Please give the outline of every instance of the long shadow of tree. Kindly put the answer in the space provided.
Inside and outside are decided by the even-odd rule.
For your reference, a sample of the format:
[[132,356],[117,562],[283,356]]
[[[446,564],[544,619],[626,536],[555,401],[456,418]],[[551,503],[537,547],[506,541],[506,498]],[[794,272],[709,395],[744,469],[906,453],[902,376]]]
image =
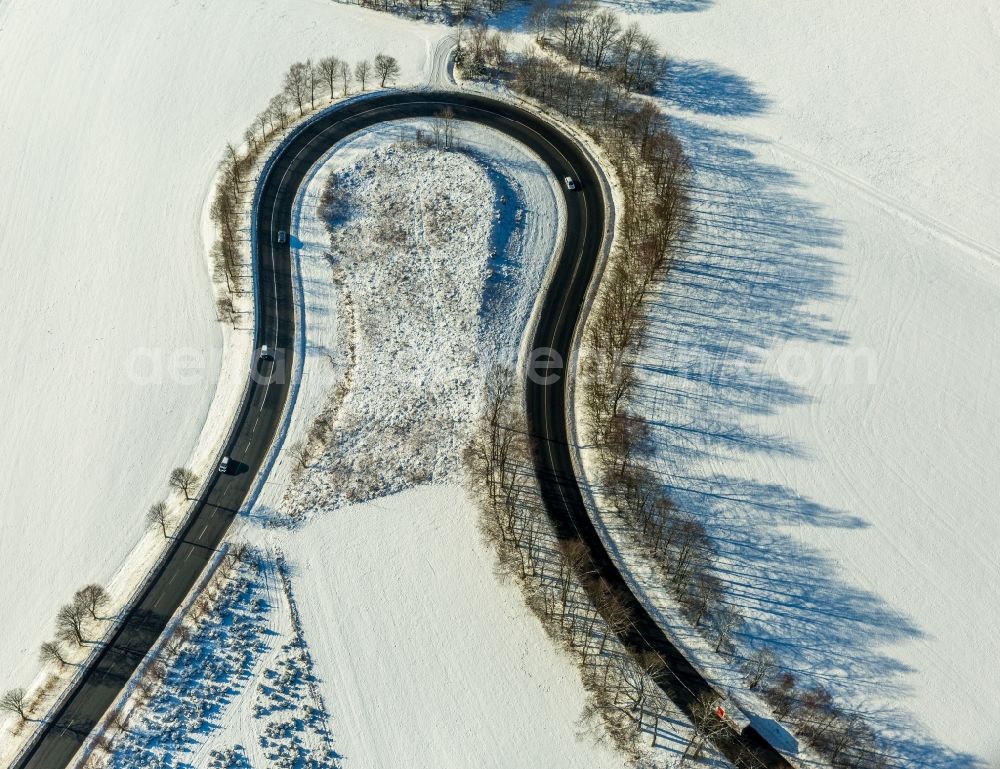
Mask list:
[[734,72],[720,68],[712,63],[705,61],[671,59],[668,68],[668,76],[661,90],[662,97],[672,106],[703,114],[722,116],[744,116],[762,113],[769,105],[767,98],[757,90],[750,81]]
[[[748,616],[742,640],[754,646],[765,642],[778,650],[785,666],[804,682],[826,685],[850,707],[864,709],[875,692],[880,701],[906,701],[908,667],[883,650],[894,644],[921,639],[921,629],[874,594],[848,583],[834,561],[782,530],[787,527],[833,527],[852,531],[869,526],[863,515],[830,508],[779,483],[762,483],[730,469],[755,456],[771,454],[806,456],[806,448],[756,427],[757,417],[810,402],[808,391],[759,364],[783,345],[806,342],[838,348],[849,341],[825,311],[843,301],[836,286],[843,269],[836,256],[841,234],[839,225],[808,199],[790,173],[760,160],[750,137],[704,125],[696,119],[675,118],[674,125],[695,167],[689,190],[696,222],[673,271],[651,301],[649,341],[640,361],[637,408],[650,418],[656,466],[676,504],[705,521],[720,552],[719,572],[729,587],[729,600]],[[710,116],[753,115],[768,106],[750,82],[701,62],[682,62],[673,69],[680,77],[664,90],[666,101],[689,112]],[[947,769],[983,767],[974,756],[954,751],[925,737],[913,717],[903,708],[869,714],[902,766]]]

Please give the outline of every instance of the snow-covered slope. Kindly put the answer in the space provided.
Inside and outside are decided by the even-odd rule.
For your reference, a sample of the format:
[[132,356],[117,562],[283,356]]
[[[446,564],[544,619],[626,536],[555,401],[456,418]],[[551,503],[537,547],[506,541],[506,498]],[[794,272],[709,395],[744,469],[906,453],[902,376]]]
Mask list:
[[585,702],[577,671],[547,637],[514,585],[500,585],[492,567],[492,554],[479,537],[474,504],[459,487],[439,486],[419,488],[363,505],[342,509],[317,521],[291,537],[286,550],[300,577],[297,588],[306,636],[310,641],[345,767],[524,767],[616,767],[625,763],[605,744],[594,744],[577,723]]
[[995,3],[722,1],[641,5],[635,18],[674,55],[666,100],[696,167],[692,194],[699,223],[682,261],[656,301],[651,347],[644,356],[643,411],[654,418],[658,462],[677,502],[703,515],[723,549],[734,598],[752,614],[748,634],[776,644],[793,669],[832,685],[894,732],[906,766],[967,767],[1000,759],[1000,741],[984,723],[1000,706],[997,630],[1000,625],[1000,530],[996,513],[1000,487],[1000,232],[995,207],[1000,195],[1000,101],[1000,12]]
[[[216,393],[222,338],[215,317],[206,261],[203,209],[214,172],[227,141],[239,142],[247,125],[279,87],[283,71],[294,60],[333,54],[353,62],[383,49],[399,58],[405,83],[423,79],[436,44],[446,31],[323,0],[199,2],[195,0],[87,3],[9,1],[0,5],[0,73],[4,104],[0,117],[0,169],[6,185],[0,199],[0,256],[4,270],[0,299],[5,311],[4,348],[8,371],[0,381],[5,423],[0,434],[0,558],[7,572],[0,597],[0,621],[9,629],[0,640],[0,690],[31,682],[37,645],[49,635],[57,607],[86,581],[107,582],[142,536],[144,509],[165,494],[169,468],[189,462]],[[216,436],[209,433],[202,442],[204,457]]]

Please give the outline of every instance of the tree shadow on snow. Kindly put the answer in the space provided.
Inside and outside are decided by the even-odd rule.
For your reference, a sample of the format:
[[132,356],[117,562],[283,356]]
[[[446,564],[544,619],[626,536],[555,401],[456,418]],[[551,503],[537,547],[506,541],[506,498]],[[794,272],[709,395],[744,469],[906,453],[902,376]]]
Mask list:
[[768,108],[769,102],[749,80],[731,71],[723,69],[710,62],[704,61],[670,59],[668,67],[668,75],[659,94],[672,106],[696,113],[719,116],[746,116],[760,114]]
[[[650,441],[658,472],[677,506],[703,520],[719,550],[719,576],[727,583],[729,600],[750,618],[742,630],[741,647],[769,644],[803,685],[822,684],[839,696],[845,706],[864,710],[871,695],[905,704],[897,712],[869,711],[870,718],[902,766],[935,769],[980,769],[982,762],[927,739],[905,707],[912,670],[885,650],[923,638],[922,630],[877,595],[854,585],[840,566],[787,531],[809,526],[858,531],[869,526],[863,511],[836,510],[779,483],[763,483],[742,470],[761,455],[807,456],[807,449],[760,427],[760,417],[809,404],[811,397],[801,378],[761,361],[790,344],[807,343],[835,352],[849,341],[829,313],[844,301],[836,286],[845,268],[837,258],[842,228],[804,195],[794,175],[759,160],[751,137],[704,126],[695,119],[674,118],[673,124],[694,165],[689,190],[695,222],[674,268],[651,301],[649,337],[638,368],[637,410],[650,418]],[[714,115],[754,114],[767,105],[747,81],[700,63],[687,63],[667,100],[692,112]]]

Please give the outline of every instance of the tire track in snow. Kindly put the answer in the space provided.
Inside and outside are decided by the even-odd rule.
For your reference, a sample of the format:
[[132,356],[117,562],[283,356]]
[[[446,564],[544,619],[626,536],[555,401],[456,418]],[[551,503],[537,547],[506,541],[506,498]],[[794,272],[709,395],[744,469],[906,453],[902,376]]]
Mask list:
[[959,229],[929,215],[891,195],[882,191],[865,181],[832,165],[779,142],[775,142],[771,145],[774,153],[808,166],[824,177],[838,181],[851,187],[882,210],[910,223],[919,229],[970,254],[988,261],[1000,268],[1000,250],[966,234]]

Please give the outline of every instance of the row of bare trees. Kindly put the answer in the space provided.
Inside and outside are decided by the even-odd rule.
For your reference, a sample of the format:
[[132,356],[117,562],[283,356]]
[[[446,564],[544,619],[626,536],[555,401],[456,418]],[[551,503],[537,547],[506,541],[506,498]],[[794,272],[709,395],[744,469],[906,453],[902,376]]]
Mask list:
[[115,751],[118,737],[130,731],[129,722],[137,710],[147,706],[160,689],[180,655],[196,636],[198,623],[215,611],[227,593],[241,592],[248,583],[248,569],[259,571],[264,567],[262,553],[245,543],[232,543],[219,565],[218,570],[180,623],[168,626],[158,657],[139,669],[136,683],[132,694],[121,707],[114,706],[103,717],[103,728],[98,727],[93,756],[103,753],[105,760],[89,761],[84,766],[105,769],[111,762],[106,760]]
[[[637,544],[652,559],[692,625],[703,632],[717,652],[729,655],[741,665],[748,688],[762,688],[771,701],[785,703],[776,713],[788,717],[796,732],[838,767],[882,768],[890,765],[872,729],[862,716],[838,707],[824,688],[789,688],[790,675],[781,673],[774,651],[764,646],[740,657],[733,638],[744,622],[714,569],[719,555],[702,521],[677,508],[648,464],[648,429],[644,420],[628,409],[636,384],[634,364],[647,331],[646,301],[655,285],[667,277],[678,242],[691,221],[685,183],[691,170],[667,117],[650,102],[632,96],[620,73],[596,65],[597,43],[583,42],[580,55],[566,55],[606,74],[599,77],[578,68],[574,73],[547,56],[529,53],[511,68],[512,87],[559,110],[586,127],[608,153],[623,188],[623,206],[619,214],[616,246],[607,267],[587,330],[587,352],[580,365],[582,397],[591,438],[600,449],[599,484]],[[590,16],[586,24],[615,27],[601,12]],[[590,14],[587,6],[573,3],[574,13]],[[817,703],[822,703],[822,718],[816,715]]]
[[[168,485],[173,489],[184,496],[185,501],[191,501],[201,480],[200,476],[187,467],[177,467],[172,470],[168,478]],[[169,537],[168,527],[171,522],[169,507],[165,501],[158,501],[150,506],[146,515],[146,522],[149,528],[160,529],[164,538]]]
[[300,118],[307,110],[312,110],[325,98],[331,101],[338,96],[346,97],[354,80],[363,92],[372,80],[377,79],[381,88],[398,77],[401,71],[398,61],[390,55],[378,53],[372,62],[363,59],[352,67],[349,63],[334,56],[325,57],[314,63],[311,59],[292,64],[284,76],[282,91],[272,99],[267,109],[257,119],[253,128],[248,130],[246,137],[249,143],[255,140],[255,129],[259,128],[265,141],[267,126],[287,120],[288,109],[297,110]]
[[[39,660],[44,663],[53,663],[62,668],[69,664],[72,656],[69,650],[93,643],[95,639],[91,637],[94,623],[108,618],[98,615],[111,602],[111,596],[102,585],[91,583],[76,591],[71,601],[57,611],[55,639],[41,643],[39,650]],[[184,495],[185,500],[191,500],[201,478],[189,468],[177,467],[171,473],[167,482],[173,489]],[[7,691],[0,699],[0,712],[14,712],[23,721],[27,720],[30,702],[26,690],[21,687]],[[170,521],[167,503],[161,501],[152,505],[146,515],[147,524],[161,530],[165,538],[169,536],[168,527]],[[240,558],[246,550],[245,546],[239,549]]]
[[533,3],[529,19],[537,43],[544,47],[550,47],[577,66],[578,71],[584,67],[601,74],[628,92],[651,93],[661,84],[667,73],[667,60],[653,39],[641,31],[636,22],[624,26],[617,12],[605,7],[601,7],[593,0],[537,0]]
[[[39,651],[39,660],[44,663],[56,663],[61,669],[70,663],[71,655],[69,649],[82,647],[93,642],[90,637],[93,623],[107,619],[100,614],[110,602],[110,596],[104,587],[93,582],[76,591],[71,601],[57,611],[55,639],[41,643]],[[6,691],[0,698],[0,712],[15,713],[22,723],[28,720],[32,706],[31,700],[26,690],[21,687]]]
[[234,323],[237,312],[233,297],[244,289],[240,250],[244,196],[252,189],[252,174],[261,152],[275,132],[284,131],[293,120],[339,97],[347,97],[355,83],[362,92],[376,82],[382,87],[394,82],[402,71],[396,57],[380,52],[371,60],[361,60],[353,65],[335,56],[324,57],[315,62],[310,59],[292,64],[283,76],[281,91],[272,98],[243,134],[246,150],[243,154],[231,143],[227,144],[210,210],[219,235],[212,251],[216,279],[226,284],[227,292],[217,301],[217,312],[220,320]]
[[[39,648],[39,660],[44,664],[52,663],[63,669],[70,664],[73,657],[71,650],[81,648],[97,641],[98,636],[94,636],[95,623],[111,619],[100,614],[111,602],[111,596],[101,584],[91,583],[76,591],[71,601],[59,608],[56,617],[56,632],[53,640],[43,642]],[[19,687],[7,691],[0,698],[0,712],[15,713],[22,723],[29,719],[32,703],[27,690]],[[189,501],[197,490],[201,478],[187,467],[177,467],[172,470],[168,478],[168,485]],[[161,530],[165,538],[169,536],[168,526],[170,522],[169,511],[166,502],[161,501],[152,505],[146,515],[147,524]],[[220,568],[224,578],[228,578],[233,567],[254,555],[246,544],[239,544],[231,547]]]
[[[584,722],[596,729],[603,729],[624,753],[638,758],[640,745],[646,741],[655,747],[666,731],[665,721],[678,713],[661,681],[667,665],[655,652],[631,653],[616,638],[631,622],[626,601],[617,589],[595,574],[586,545],[574,536],[557,536],[545,515],[535,481],[529,443],[517,404],[517,393],[511,369],[496,364],[487,373],[484,394],[485,406],[473,438],[464,454],[468,475],[481,502],[481,531],[498,555],[501,570],[517,580],[529,604],[547,630],[578,662],[583,680],[590,694]],[[685,755],[695,758],[720,722],[714,714],[715,697],[708,696],[704,719],[696,719]]]
[[838,707],[827,689],[820,687],[788,690],[789,674],[780,674],[773,650],[763,646],[740,658],[733,640],[744,621],[715,570],[719,555],[702,521],[675,506],[647,461],[647,424],[628,408],[636,385],[634,363],[646,336],[646,302],[653,287],[667,276],[676,246],[690,220],[684,188],[689,167],[664,115],[646,102],[603,131],[603,144],[615,163],[624,194],[616,249],[609,263],[587,332],[588,352],[581,365],[584,405],[591,436],[600,447],[599,482],[634,538],[658,568],[689,621],[707,637],[715,650],[741,663],[748,688],[764,687],[770,700],[786,703],[776,714],[787,718],[794,731],[837,767],[877,769],[891,765],[871,727],[861,715]]
[[830,691],[822,685],[801,686],[792,673],[782,673],[764,687],[765,697],[777,718],[790,725],[796,734],[839,769],[890,769],[896,765],[883,749],[877,736],[864,714],[846,709],[838,705]]

